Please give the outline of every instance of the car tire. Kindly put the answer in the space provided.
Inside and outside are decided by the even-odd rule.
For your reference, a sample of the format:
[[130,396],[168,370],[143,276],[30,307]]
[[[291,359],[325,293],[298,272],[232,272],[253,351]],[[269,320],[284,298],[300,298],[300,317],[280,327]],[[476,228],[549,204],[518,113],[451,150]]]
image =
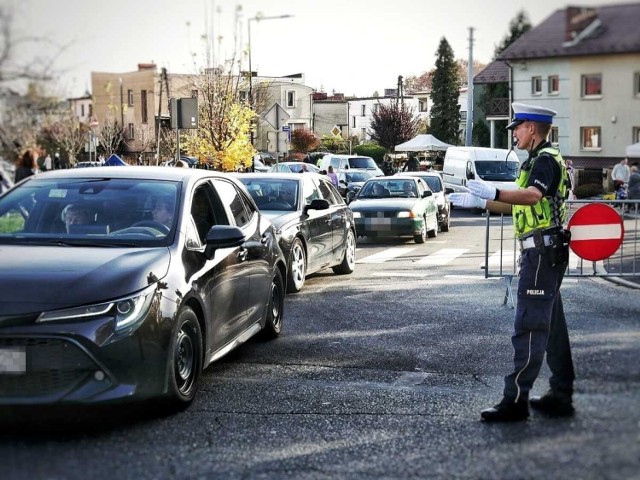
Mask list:
[[265,324],[261,333],[261,338],[265,340],[272,340],[278,337],[282,330],[285,289],[283,276],[280,270],[276,268],[271,284],[269,301]]
[[420,244],[425,243],[426,239],[427,232],[426,229],[427,228],[426,223],[426,217],[423,217],[423,224],[419,235],[414,235],[414,240],[416,244]]
[[169,350],[168,387],[168,404],[176,410],[182,410],[188,407],[195,397],[203,363],[203,341],[201,329],[197,318],[193,310],[186,306],[178,313],[176,330],[171,341],[171,346]]
[[298,293],[303,287],[305,280],[307,264],[305,250],[301,240],[299,238],[295,238],[292,245],[289,257],[288,267],[287,290],[288,293]]
[[446,216],[442,223],[440,227],[441,232],[448,232],[450,227],[450,212],[447,212]]
[[345,252],[342,261],[339,265],[332,267],[334,273],[339,274],[351,274],[355,270],[356,252],[356,240],[353,231],[349,229],[346,236],[345,245]]

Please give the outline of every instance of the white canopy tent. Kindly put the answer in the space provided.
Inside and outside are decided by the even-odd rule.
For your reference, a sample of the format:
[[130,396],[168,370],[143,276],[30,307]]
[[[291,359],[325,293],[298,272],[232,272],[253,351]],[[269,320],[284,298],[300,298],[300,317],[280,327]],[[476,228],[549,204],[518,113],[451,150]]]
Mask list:
[[629,157],[640,157],[640,142],[628,146],[626,149],[626,156]]
[[412,139],[399,145],[395,146],[394,150],[397,152],[413,152],[436,151],[446,151],[446,149],[452,145],[443,142],[432,135],[428,134],[420,134]]

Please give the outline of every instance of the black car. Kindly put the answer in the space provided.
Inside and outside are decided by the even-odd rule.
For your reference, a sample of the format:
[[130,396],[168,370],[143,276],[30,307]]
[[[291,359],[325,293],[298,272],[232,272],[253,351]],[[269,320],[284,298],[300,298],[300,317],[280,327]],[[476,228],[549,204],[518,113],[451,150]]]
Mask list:
[[244,184],[263,214],[269,218],[276,228],[279,243],[288,264],[287,285],[287,292],[299,292],[304,284],[306,275],[330,267],[338,274],[351,274],[355,268],[356,233],[352,213],[328,178],[320,174],[295,174],[267,173],[265,174],[242,174],[237,176]]
[[372,171],[363,169],[349,169],[337,172],[338,182],[338,190],[347,203],[350,203],[355,197],[360,189],[366,181],[375,176]]
[[202,369],[260,331],[267,338],[277,337],[282,329],[286,266],[273,225],[263,216],[240,183],[227,175],[196,169],[149,167],[117,167],[107,168],[58,170],[31,177],[0,198],[0,404],[105,403],[163,396],[172,407],[184,408],[194,397]]

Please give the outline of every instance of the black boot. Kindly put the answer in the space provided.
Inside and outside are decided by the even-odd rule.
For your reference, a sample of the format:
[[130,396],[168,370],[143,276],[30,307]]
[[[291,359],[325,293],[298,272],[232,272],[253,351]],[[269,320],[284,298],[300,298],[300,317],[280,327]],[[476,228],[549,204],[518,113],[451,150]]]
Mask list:
[[521,400],[515,403],[513,400],[503,399],[501,402],[493,407],[486,409],[481,412],[481,419],[487,422],[507,422],[524,421],[529,417],[528,404],[527,400]]
[[551,416],[570,416],[574,414],[574,408],[572,404],[572,400],[571,395],[559,392],[550,389],[546,394],[540,397],[532,397],[529,402],[532,408],[536,410]]

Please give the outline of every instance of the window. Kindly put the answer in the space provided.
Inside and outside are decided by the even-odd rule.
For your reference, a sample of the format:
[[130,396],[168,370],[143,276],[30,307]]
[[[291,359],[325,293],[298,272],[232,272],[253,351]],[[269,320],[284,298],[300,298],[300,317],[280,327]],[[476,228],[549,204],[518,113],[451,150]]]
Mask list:
[[639,97],[640,97],[640,72],[636,72],[634,76],[634,96]]
[[420,100],[419,103],[419,110],[420,112],[424,112],[428,111],[428,101],[426,100]]
[[191,97],[194,98],[198,98],[198,91],[199,90],[195,89],[191,91]]
[[241,228],[249,222],[251,218],[249,213],[245,207],[243,200],[238,191],[233,184],[224,180],[214,180],[217,191],[223,204],[228,206],[236,225]]
[[93,116],[93,113],[92,104],[89,104],[88,107],[88,116],[91,117]]
[[85,116],[85,106],[86,105],[82,104],[80,106],[80,116],[83,117]]
[[243,90],[239,92],[239,98],[240,102],[248,102],[248,92]]
[[365,116],[366,112],[366,107],[363,103],[363,105],[361,105],[361,116]]
[[460,119],[462,122],[466,121],[467,117],[467,111],[460,111]]
[[559,84],[559,76],[557,75],[552,75],[554,76],[549,76],[548,81],[548,93],[551,95],[557,95],[559,92],[560,85]]
[[551,129],[549,140],[554,146],[557,146],[559,142],[559,138],[558,127],[554,125]]
[[361,139],[366,139],[366,128],[361,128]]
[[145,90],[141,90],[141,119],[142,123],[148,123],[148,117],[147,98],[147,91]]
[[292,108],[296,107],[295,106],[295,91],[287,91],[287,101],[286,103],[287,107]]
[[135,137],[135,130],[133,122],[128,124],[127,133],[127,139],[133,140]]
[[542,77],[538,76],[534,77],[532,77],[532,95],[541,95],[542,93]]
[[319,191],[323,199],[327,200],[330,205],[334,205],[338,203],[334,195],[333,196],[333,191],[331,187],[328,182],[323,179],[320,179],[319,184]]
[[354,115],[352,118],[352,127],[355,128],[356,126],[356,118]]
[[134,104],[134,99],[133,90],[129,89],[127,94],[128,102],[128,106],[133,106]]
[[632,134],[632,143],[639,143],[640,141],[640,127],[633,127]]
[[582,86],[581,95],[583,98],[594,97],[600,97],[602,94],[602,87],[601,89],[602,78],[601,74],[591,74],[587,75],[582,75],[581,80],[581,84]]
[[599,150],[601,147],[601,127],[581,127],[581,149],[586,150]]
[[379,106],[381,105],[377,104],[374,104],[372,108],[372,112],[374,113],[378,113],[379,111]]

